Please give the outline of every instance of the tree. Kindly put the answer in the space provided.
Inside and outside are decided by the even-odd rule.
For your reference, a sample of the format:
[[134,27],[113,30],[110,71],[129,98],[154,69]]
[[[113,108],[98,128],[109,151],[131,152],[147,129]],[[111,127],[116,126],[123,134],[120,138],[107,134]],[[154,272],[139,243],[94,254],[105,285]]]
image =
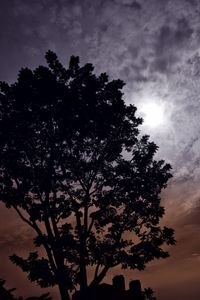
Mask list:
[[[16,82],[10,85],[4,82],[0,83],[0,198],[8,208],[14,209],[18,215],[35,233],[34,243],[37,248],[42,247],[44,252],[32,251],[26,259],[15,254],[9,258],[23,270],[31,281],[35,281],[42,287],[58,285],[62,300],[70,299],[69,292],[79,285],[82,296],[99,284],[111,268],[120,265],[124,269],[129,268],[143,270],[146,264],[156,258],[165,258],[169,253],[161,248],[163,244],[174,244],[173,230],[167,227],[161,228],[159,222],[164,213],[164,209],[160,204],[160,193],[171,176],[170,171],[171,167],[162,160],[156,162],[154,155],[158,148],[147,136],[140,137],[138,127],[143,121],[135,116],[136,108],[132,105],[126,105],[123,99],[122,89],[124,84],[121,80],[109,80],[107,74],[93,75],[93,64],[87,64],[82,67],[79,66],[79,58],[72,56],[67,70],[59,61],[55,53],[48,51],[46,57],[48,66],[40,66],[33,71],[27,68],[21,69]],[[88,267],[94,278],[88,281]]]

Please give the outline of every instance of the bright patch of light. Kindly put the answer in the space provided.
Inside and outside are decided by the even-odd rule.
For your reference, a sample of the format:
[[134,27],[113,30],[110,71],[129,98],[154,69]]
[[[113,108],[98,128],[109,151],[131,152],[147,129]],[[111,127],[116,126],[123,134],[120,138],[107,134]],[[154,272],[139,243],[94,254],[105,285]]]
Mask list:
[[158,126],[163,124],[165,119],[164,114],[164,109],[163,105],[153,102],[148,102],[141,105],[141,110],[143,117],[144,121],[144,125],[145,125],[152,128],[158,127]]

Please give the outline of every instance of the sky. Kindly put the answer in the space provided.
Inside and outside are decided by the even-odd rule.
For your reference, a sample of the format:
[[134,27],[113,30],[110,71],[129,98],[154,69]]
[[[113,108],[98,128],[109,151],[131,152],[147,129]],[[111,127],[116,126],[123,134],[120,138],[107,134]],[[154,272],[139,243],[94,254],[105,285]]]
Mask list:
[[[151,287],[155,290],[158,300],[200,300],[200,191],[199,187],[200,177],[200,44],[200,0],[78,0],[1,0],[0,5],[0,81],[15,82],[19,68],[26,66],[32,68],[45,63],[44,54],[49,49],[55,51],[63,64],[67,66],[71,55],[78,55],[82,64],[89,62],[94,64],[96,73],[105,72],[109,74],[110,78],[121,78],[126,84],[124,91],[124,98],[126,102],[135,104],[138,108],[138,114],[144,117],[144,124],[141,128],[141,132],[149,134],[151,139],[160,147],[156,157],[164,159],[172,165],[173,178],[162,195],[162,202],[167,210],[162,223],[175,228],[177,245],[169,249],[171,255],[168,259],[151,263],[144,272],[126,271],[127,280],[139,278],[143,287]],[[28,295],[32,292],[38,293],[39,289],[35,284],[30,285],[24,274],[9,262],[8,256],[15,252],[19,254],[26,254],[30,248],[32,232],[18,220],[13,212],[6,209],[0,205],[0,277],[7,279],[7,287],[16,287],[19,295]],[[152,125],[148,120],[149,114],[149,106],[161,109],[162,118],[159,124]],[[115,270],[107,277],[108,283],[112,276],[122,271]],[[56,290],[52,293],[56,300]]]

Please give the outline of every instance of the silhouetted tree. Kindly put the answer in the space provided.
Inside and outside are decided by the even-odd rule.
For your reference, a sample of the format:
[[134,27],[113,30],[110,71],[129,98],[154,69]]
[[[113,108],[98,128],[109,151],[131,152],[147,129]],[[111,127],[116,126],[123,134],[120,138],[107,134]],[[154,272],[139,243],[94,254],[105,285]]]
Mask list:
[[[99,284],[111,268],[120,265],[124,269],[128,268],[142,270],[148,262],[156,258],[164,258],[169,255],[161,246],[165,243],[174,245],[173,230],[166,227],[160,228],[159,222],[164,213],[164,209],[160,204],[160,193],[171,176],[169,163],[153,160],[158,147],[145,136],[139,137],[138,125],[143,121],[135,116],[136,108],[132,105],[126,105],[123,99],[121,90],[124,84],[121,80],[108,81],[108,76],[104,73],[97,76],[93,74],[93,66],[89,63],[80,68],[78,57],[71,56],[68,70],[62,66],[55,53],[48,51],[46,57],[48,67],[40,66],[33,71],[27,68],[20,70],[16,84],[0,83],[0,198],[8,208],[14,209],[20,218],[33,229],[36,235],[34,242],[36,247],[44,247],[44,254],[39,255],[37,251],[33,252],[25,259],[14,254],[11,258],[12,262],[21,267],[31,281],[35,281],[42,287],[58,285],[62,300],[70,299],[69,291],[79,284],[82,295],[87,293],[88,288],[93,288]],[[94,277],[88,283],[88,266]]]

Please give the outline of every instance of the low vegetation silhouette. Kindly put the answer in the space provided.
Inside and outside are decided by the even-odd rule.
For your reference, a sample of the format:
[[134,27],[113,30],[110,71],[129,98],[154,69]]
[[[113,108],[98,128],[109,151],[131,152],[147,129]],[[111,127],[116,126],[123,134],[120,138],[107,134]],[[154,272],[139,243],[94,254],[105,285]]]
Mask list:
[[30,281],[35,282],[42,287],[58,286],[61,300],[69,300],[75,288],[79,290],[79,299],[87,299],[88,295],[98,287],[111,269],[120,265],[122,269],[143,270],[149,261],[168,257],[168,252],[162,248],[164,244],[171,245],[175,243],[173,229],[159,226],[160,220],[164,214],[164,209],[160,204],[160,194],[171,175],[170,171],[171,167],[162,160],[155,160],[154,156],[158,148],[147,136],[140,136],[138,127],[142,122],[141,118],[136,117],[136,106],[124,102],[122,90],[124,83],[120,80],[109,80],[107,74],[94,75],[92,63],[80,66],[78,57],[71,57],[68,69],[64,68],[53,51],[47,51],[46,56],[47,66],[39,66],[34,71],[27,68],[21,69],[16,82],[12,84],[0,82],[0,198],[7,207],[15,210],[20,219],[35,232],[34,244],[37,249],[24,258],[14,254],[9,259],[27,273]]
[[[87,297],[88,300],[94,300],[92,299],[99,300],[105,299],[114,300],[143,300],[147,299],[152,300],[156,300],[153,293],[152,289],[149,288],[142,291],[141,284],[139,280],[134,280],[130,281],[128,290],[126,290],[125,285],[125,280],[123,275],[118,275],[114,277],[113,276],[113,281],[112,285],[104,283],[100,284],[95,289],[91,289],[88,294]],[[82,299],[80,291],[78,291],[73,294],[72,300],[77,300]]]
[[16,289],[17,288],[7,289],[4,287],[5,283],[5,280],[0,279],[0,300],[52,300],[52,299],[49,295],[49,293],[46,293],[40,296],[36,296],[34,297],[32,296],[27,298],[19,297],[15,297],[13,294],[13,293]]

